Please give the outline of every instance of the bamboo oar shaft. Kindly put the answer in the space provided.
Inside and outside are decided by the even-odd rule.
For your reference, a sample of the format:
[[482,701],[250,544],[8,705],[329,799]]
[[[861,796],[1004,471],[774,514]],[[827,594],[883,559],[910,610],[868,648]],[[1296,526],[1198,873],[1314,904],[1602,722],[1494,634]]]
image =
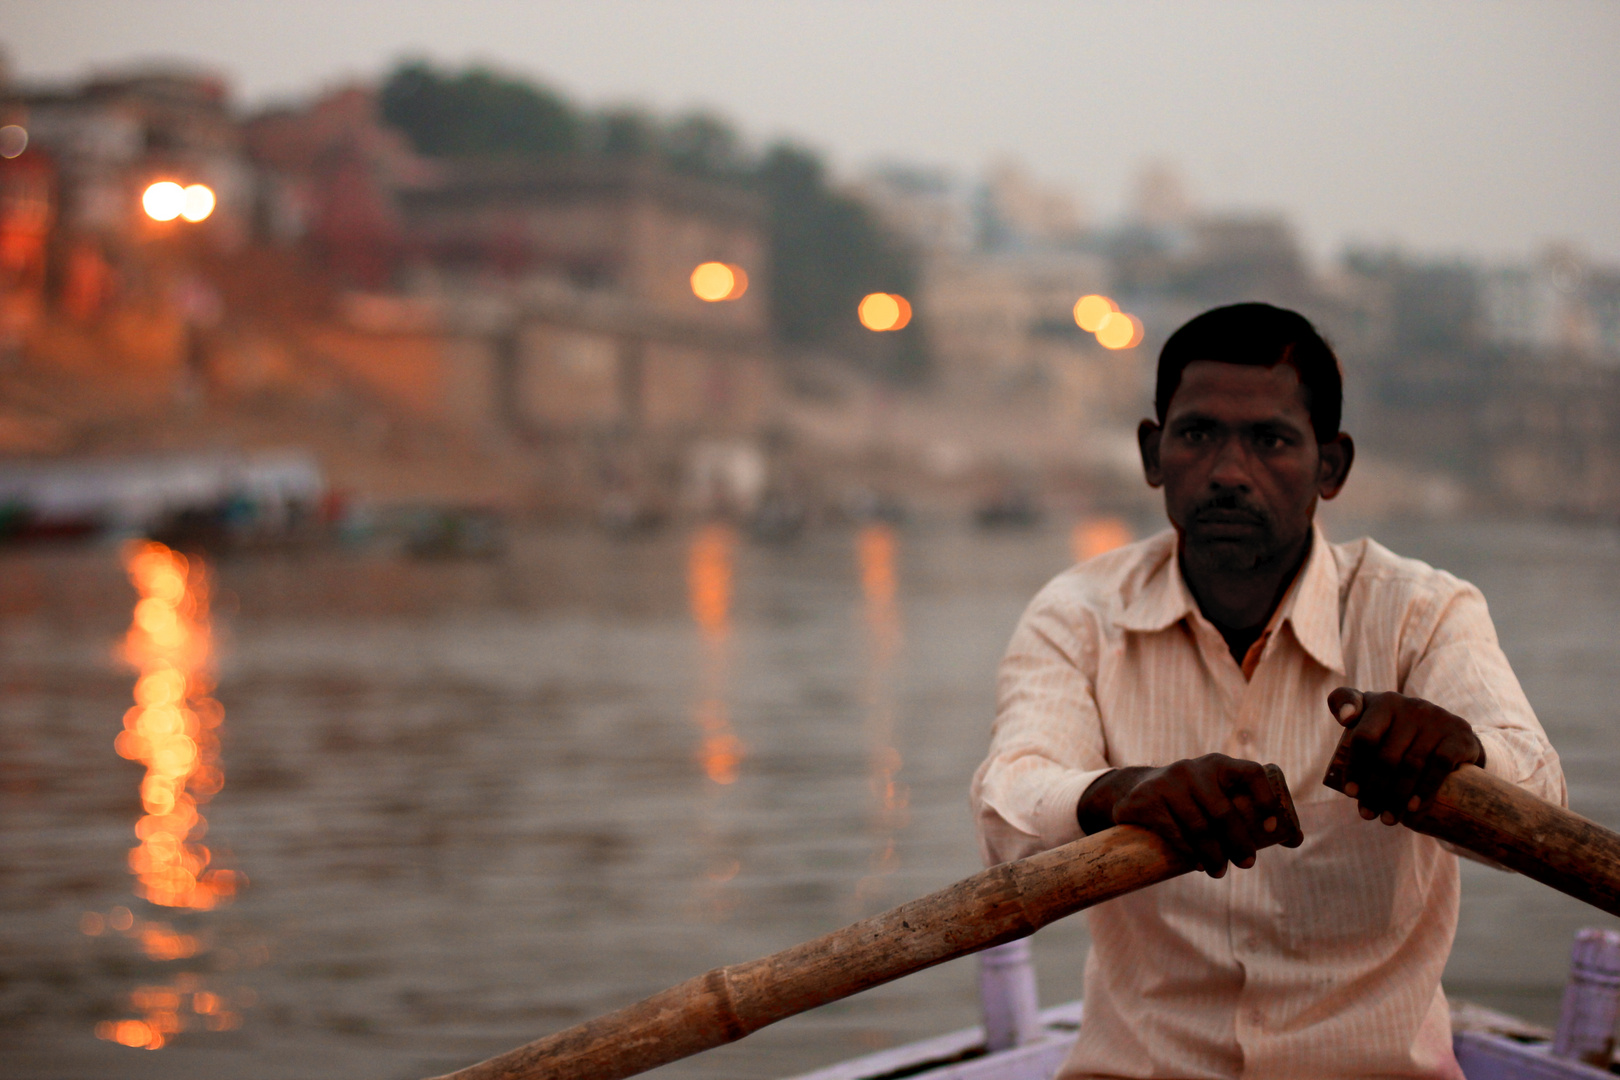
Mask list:
[[[990,868],[939,891],[796,946],[750,962],[718,968],[644,1000],[443,1077],[438,1080],[617,1080],[735,1040],[770,1023],[987,947],[1024,937],[1048,923],[1088,907],[1189,871],[1194,865],[1171,851],[1157,835],[1132,826],[1118,826],[1028,858]],[[1279,771],[1267,766],[1288,810],[1272,842],[1298,843],[1299,829]]]
[[1021,861],[994,867],[932,894],[764,958],[712,970],[644,1000],[449,1075],[441,1080],[617,1080],[735,1040],[767,1024],[968,953],[1028,935],[1047,923],[1086,906],[1170,878],[1191,868],[1147,830],[1117,827]]
[[[1473,765],[1463,765],[1446,778],[1429,806],[1402,819],[1410,828],[1474,852],[1609,913],[1620,916],[1620,835],[1564,808],[1540,798]],[[1342,792],[1348,756],[1348,732],[1323,782],[1329,787]]]

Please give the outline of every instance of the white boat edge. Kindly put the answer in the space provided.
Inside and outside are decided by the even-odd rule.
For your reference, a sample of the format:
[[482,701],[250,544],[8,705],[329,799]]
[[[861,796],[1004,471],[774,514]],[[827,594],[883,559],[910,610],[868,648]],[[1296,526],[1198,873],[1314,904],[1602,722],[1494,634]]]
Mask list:
[[[992,1035],[988,1040],[984,1024],[854,1058],[789,1079],[803,1080],[1051,1080],[1077,1038],[1084,1014],[1081,1000],[1037,1010],[1034,974],[1028,939],[992,948],[981,954],[980,997]],[[1467,1002],[1452,1001],[1453,1043],[1458,1062],[1468,1080],[1613,1080],[1614,1072],[1553,1054],[1554,1033],[1509,1015]]]

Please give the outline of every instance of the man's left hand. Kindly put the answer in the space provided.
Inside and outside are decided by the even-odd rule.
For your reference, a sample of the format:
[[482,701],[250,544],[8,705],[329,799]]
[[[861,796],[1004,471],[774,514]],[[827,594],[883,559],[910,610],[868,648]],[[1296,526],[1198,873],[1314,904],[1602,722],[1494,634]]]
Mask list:
[[1485,749],[1467,721],[1428,701],[1392,692],[1365,693],[1349,687],[1336,688],[1327,700],[1335,720],[1353,731],[1344,794],[1358,799],[1361,816],[1368,820],[1378,817],[1387,825],[1393,825],[1405,815],[1422,809],[1430,803],[1443,780],[1461,764],[1485,764]]

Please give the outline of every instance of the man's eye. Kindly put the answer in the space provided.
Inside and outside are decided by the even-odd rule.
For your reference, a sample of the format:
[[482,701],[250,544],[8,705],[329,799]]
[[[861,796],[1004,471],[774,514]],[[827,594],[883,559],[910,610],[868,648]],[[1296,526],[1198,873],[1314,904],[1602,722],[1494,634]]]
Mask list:
[[1202,443],[1208,440],[1210,434],[1206,431],[1201,429],[1188,429],[1183,432],[1182,436],[1184,440],[1190,443]]

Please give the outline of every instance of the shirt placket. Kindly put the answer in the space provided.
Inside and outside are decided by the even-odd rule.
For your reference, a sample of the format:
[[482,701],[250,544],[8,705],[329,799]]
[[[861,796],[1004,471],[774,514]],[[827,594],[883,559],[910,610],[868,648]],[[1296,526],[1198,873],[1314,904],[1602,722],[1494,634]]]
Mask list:
[[[1232,657],[1224,639],[1208,620],[1190,614],[1187,621],[1202,662],[1220,692],[1222,711],[1221,720],[1224,728],[1223,751],[1232,757],[1249,757],[1253,754],[1238,752],[1237,732],[1250,730],[1244,720],[1253,689]],[[1224,941],[1226,954],[1222,962],[1240,969],[1247,975],[1247,961],[1244,952],[1236,947],[1249,892],[1246,874],[1234,869],[1214,885],[1213,895],[1218,897],[1219,911],[1210,913],[1220,920],[1214,925],[1225,929],[1224,936],[1218,936],[1214,941]],[[1245,1032],[1240,1020],[1238,1035],[1241,1046]]]
[[[1223,637],[1208,621],[1192,615],[1189,620],[1202,660],[1222,692],[1226,725],[1222,752],[1239,759],[1260,761],[1264,752],[1261,741],[1271,654],[1276,648],[1274,629],[1269,627],[1252,658],[1249,678],[1231,655]],[[1256,991],[1249,983],[1254,964],[1261,961],[1262,940],[1246,914],[1258,910],[1257,881],[1241,870],[1229,873],[1219,894],[1223,909],[1219,914],[1230,961],[1243,973],[1243,985],[1238,994],[1234,1018],[1235,1036],[1246,1062],[1254,1060],[1266,1030],[1266,1016]]]
[[[1229,943],[1245,976],[1238,998],[1235,1019],[1236,1036],[1246,1063],[1255,1062],[1261,1041],[1266,1038],[1267,1016],[1262,1002],[1263,992],[1253,984],[1254,967],[1264,964],[1264,939],[1253,922],[1253,914],[1261,910],[1259,877],[1240,872],[1232,889],[1233,914],[1228,917]],[[1263,762],[1276,756],[1276,747],[1267,745],[1269,730],[1267,707],[1275,698],[1276,663],[1271,654],[1284,645],[1276,640],[1275,625],[1268,628],[1249,659],[1249,677],[1243,680],[1230,738],[1232,757]]]

